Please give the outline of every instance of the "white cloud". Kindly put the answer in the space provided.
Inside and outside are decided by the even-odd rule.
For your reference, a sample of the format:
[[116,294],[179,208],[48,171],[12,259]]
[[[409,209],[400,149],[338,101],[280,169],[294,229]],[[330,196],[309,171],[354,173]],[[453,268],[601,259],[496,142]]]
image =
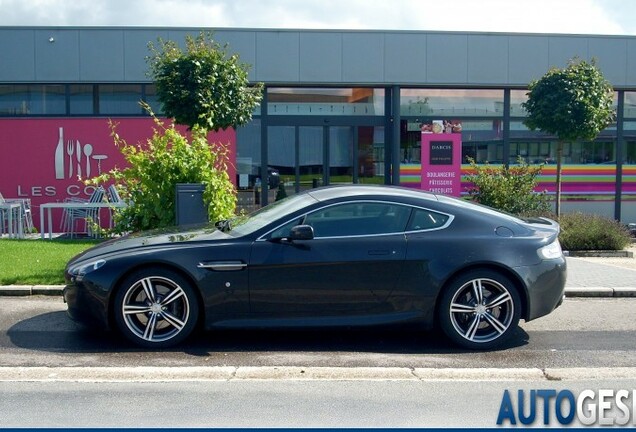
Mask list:
[[85,26],[147,26],[281,28],[370,29],[508,32],[608,34],[636,34],[636,24],[632,24],[631,19],[636,11],[636,2],[625,0],[456,0],[449,2],[434,0],[179,0],[74,0],[0,0],[0,25]]

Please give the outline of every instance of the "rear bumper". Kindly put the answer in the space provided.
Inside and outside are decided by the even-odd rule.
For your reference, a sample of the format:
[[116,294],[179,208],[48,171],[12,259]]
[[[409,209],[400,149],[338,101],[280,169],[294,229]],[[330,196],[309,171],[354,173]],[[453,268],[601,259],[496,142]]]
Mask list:
[[564,257],[558,259],[543,261],[537,265],[514,268],[522,278],[527,288],[526,297],[526,306],[524,320],[529,321],[548,314],[562,304],[565,293],[565,287],[567,275],[567,265]]

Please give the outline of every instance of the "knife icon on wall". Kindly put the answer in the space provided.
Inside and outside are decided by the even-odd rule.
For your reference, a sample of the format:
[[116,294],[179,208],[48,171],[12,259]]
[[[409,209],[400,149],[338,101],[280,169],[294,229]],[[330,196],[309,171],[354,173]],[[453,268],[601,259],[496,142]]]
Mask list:
[[76,143],[76,149],[77,169],[78,176],[81,178],[82,177],[81,162],[82,155],[81,148],[79,140],[77,140]]

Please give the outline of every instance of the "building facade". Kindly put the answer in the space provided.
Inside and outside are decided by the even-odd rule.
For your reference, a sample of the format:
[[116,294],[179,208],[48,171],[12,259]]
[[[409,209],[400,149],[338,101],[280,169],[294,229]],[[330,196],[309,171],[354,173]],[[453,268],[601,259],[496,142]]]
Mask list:
[[[527,85],[554,67],[564,67],[571,58],[594,59],[615,90],[617,121],[592,141],[567,144],[564,150],[563,189],[563,211],[576,210],[602,214],[626,222],[636,222],[636,38],[624,36],[387,31],[286,30],[214,29],[214,39],[251,66],[248,78],[265,84],[265,95],[250,124],[222,136],[233,148],[237,185],[248,206],[263,172],[277,172],[289,193],[320,185],[340,183],[379,183],[421,187],[426,167],[422,165],[422,133],[439,132],[461,135],[462,172],[466,173],[468,156],[480,163],[515,163],[519,157],[530,163],[545,163],[540,188],[554,191],[556,138],[526,129],[523,123]],[[201,29],[177,28],[0,27],[0,51],[5,59],[0,65],[0,189],[4,196],[29,197],[37,204],[83,193],[77,170],[99,172],[121,163],[113,149],[108,120],[120,124],[120,135],[132,143],[150,135],[153,126],[137,102],[144,99],[160,114],[154,88],[147,75],[148,43],[161,38],[180,42]],[[260,205],[272,200],[275,193],[264,187],[254,201]]]

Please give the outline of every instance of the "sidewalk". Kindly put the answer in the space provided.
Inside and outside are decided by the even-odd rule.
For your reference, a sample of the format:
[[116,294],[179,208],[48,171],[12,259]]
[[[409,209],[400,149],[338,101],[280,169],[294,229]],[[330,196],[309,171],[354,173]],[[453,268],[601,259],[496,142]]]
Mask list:
[[568,257],[568,277],[566,285],[566,296],[571,297],[636,297],[636,244],[632,243],[631,247],[626,250],[632,253],[632,257]]
[[[566,297],[636,297],[636,243],[627,249],[633,253],[632,257],[619,258],[611,257],[568,257],[568,278],[566,284]],[[63,285],[37,285],[33,286],[27,285],[13,285],[11,286],[0,286],[0,296],[18,296],[41,295],[61,296]]]

